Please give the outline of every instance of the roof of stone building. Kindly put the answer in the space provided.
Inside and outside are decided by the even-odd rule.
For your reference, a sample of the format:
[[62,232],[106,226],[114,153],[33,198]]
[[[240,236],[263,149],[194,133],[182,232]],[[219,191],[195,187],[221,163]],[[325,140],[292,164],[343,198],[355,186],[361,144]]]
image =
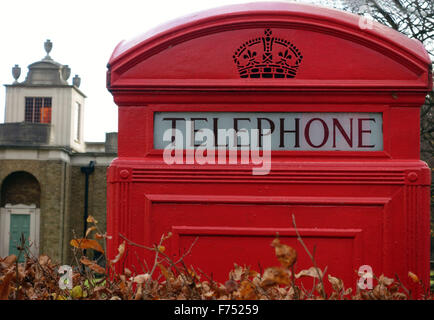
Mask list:
[[46,56],[41,60],[33,63],[28,66],[29,71],[28,71],[26,79],[20,84],[27,85],[47,85],[51,86],[56,85],[56,86],[63,85],[67,86],[69,85],[67,81],[70,75],[70,71],[69,67],[53,60],[49,54],[52,48],[52,44],[50,40],[48,40],[44,43],[44,47],[46,52]]
[[[44,48],[46,52],[46,56],[42,59],[33,63],[28,66],[28,74],[23,82],[16,81],[11,85],[16,86],[56,86],[54,87],[62,86],[69,87],[71,86],[68,82],[71,72],[71,70],[68,65],[64,65],[56,61],[49,55],[53,45],[51,41],[47,40],[44,44]],[[80,85],[80,79],[77,74],[72,81],[72,86],[79,91],[84,97],[84,94],[78,89]],[[13,73],[15,80],[17,80],[22,70],[16,64]]]

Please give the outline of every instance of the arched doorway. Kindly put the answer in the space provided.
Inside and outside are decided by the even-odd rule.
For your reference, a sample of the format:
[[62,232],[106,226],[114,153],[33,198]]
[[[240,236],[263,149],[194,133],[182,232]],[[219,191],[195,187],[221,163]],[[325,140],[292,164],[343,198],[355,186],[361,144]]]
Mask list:
[[[0,201],[0,256],[6,256],[11,254],[20,255],[17,246],[20,242],[21,235],[24,235],[30,250],[33,255],[37,256],[39,251],[40,202],[40,198],[41,192],[39,183],[35,177],[29,173],[24,171],[18,171],[10,174],[5,178],[1,186]],[[23,253],[18,261],[22,262],[25,259]]]

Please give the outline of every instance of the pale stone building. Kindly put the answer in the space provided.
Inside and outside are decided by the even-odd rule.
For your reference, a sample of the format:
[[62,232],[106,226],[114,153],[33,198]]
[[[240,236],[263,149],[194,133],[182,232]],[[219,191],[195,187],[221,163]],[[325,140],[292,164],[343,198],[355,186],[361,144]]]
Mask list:
[[80,78],[76,74],[71,85],[68,81],[71,71],[69,67],[53,60],[49,55],[53,45],[48,39],[44,44],[46,55],[43,59],[28,66],[28,72],[24,81],[18,82],[22,70],[16,64],[12,71],[15,82],[6,86],[5,123],[0,125],[0,256],[5,256],[17,252],[16,243],[22,234],[30,240],[32,254],[47,254],[56,262],[71,263],[70,239],[75,235],[81,237],[84,231],[86,215],[93,215],[98,219],[101,228],[105,228],[106,203],[106,169],[117,152],[117,132],[106,133],[106,142],[84,142],[83,137],[84,110],[86,96],[80,89]]

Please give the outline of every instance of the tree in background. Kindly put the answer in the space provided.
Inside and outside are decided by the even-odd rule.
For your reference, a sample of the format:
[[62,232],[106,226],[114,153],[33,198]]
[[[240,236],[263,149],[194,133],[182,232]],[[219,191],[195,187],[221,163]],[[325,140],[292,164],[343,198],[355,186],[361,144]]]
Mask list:
[[[429,53],[432,61],[434,58],[434,2],[430,0],[342,0],[340,4],[342,5],[342,9],[361,15],[369,16],[379,22],[423,43]],[[430,168],[434,166],[434,129],[433,116],[434,92],[432,91],[427,95],[425,103],[421,109],[421,159],[430,164]],[[334,1],[335,7],[339,7],[339,1]]]
[[[325,6],[351,12],[360,15],[371,18],[400,32],[411,38],[416,39],[423,43],[429,54],[432,60],[434,60],[434,0],[297,0],[299,2]],[[431,168],[434,167],[434,125],[433,118],[434,90],[427,95],[425,103],[421,109],[421,144],[420,157],[429,164]]]

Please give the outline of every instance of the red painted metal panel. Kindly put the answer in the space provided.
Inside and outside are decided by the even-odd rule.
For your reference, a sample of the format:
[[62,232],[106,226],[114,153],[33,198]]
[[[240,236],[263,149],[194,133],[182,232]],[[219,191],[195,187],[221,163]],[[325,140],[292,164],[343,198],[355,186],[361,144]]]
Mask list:
[[[108,175],[108,232],[113,238],[108,245],[109,256],[114,257],[123,236],[137,243],[149,246],[158,241],[162,233],[172,232],[174,236],[168,242],[167,253],[177,258],[199,237],[186,261],[213,275],[218,280],[225,280],[233,262],[264,268],[277,263],[270,244],[276,233],[299,252],[298,268],[308,267],[310,263],[296,239],[291,219],[293,213],[301,234],[311,249],[315,244],[319,267],[328,267],[328,272],[344,279],[347,286],[356,287],[355,269],[364,264],[371,265],[375,274],[398,275],[405,281],[409,270],[428,282],[429,272],[429,198],[430,170],[419,158],[419,108],[431,86],[428,55],[421,44],[378,24],[369,30],[359,29],[357,17],[338,11],[297,4],[262,3],[243,6],[231,6],[207,12],[169,24],[134,40],[119,44],[110,59],[107,85],[119,107],[118,158],[112,162]],[[271,151],[271,172],[266,175],[252,175],[253,164],[165,164],[162,151],[154,148],[154,112],[309,112],[382,113],[383,149],[378,151]],[[267,63],[257,70],[238,64],[241,50],[253,49],[257,40],[266,49],[255,49]],[[266,51],[267,36],[289,49],[298,60],[286,69],[278,70],[276,56],[285,57],[285,51]],[[153,261],[150,253],[130,246],[126,262],[139,268],[138,258]],[[279,78],[285,72],[292,72],[291,77]]]

